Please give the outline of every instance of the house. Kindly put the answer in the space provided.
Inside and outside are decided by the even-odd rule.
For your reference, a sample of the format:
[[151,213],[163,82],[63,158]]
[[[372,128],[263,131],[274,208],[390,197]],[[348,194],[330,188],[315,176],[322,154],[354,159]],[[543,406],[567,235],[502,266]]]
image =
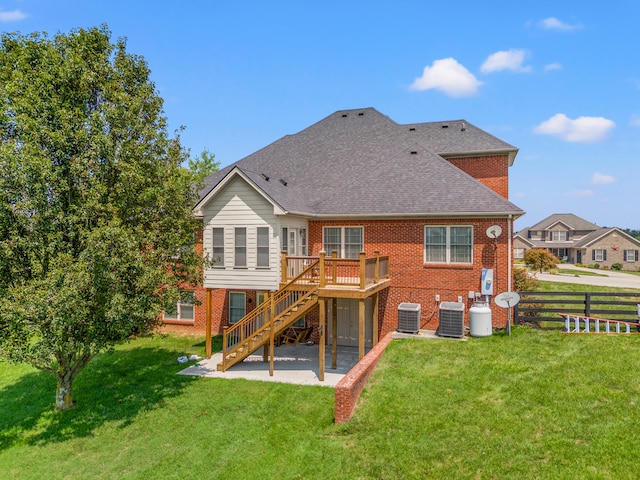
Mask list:
[[543,248],[548,250],[558,258],[571,263],[598,264],[602,267],[609,268],[614,264],[620,264],[624,270],[640,270],[640,261],[638,257],[640,246],[640,241],[634,238],[618,228],[604,228],[572,214],[553,214],[534,225],[518,232],[514,235],[513,244],[514,250],[513,255],[514,259],[522,259],[526,250],[532,248]]
[[[397,326],[398,306],[404,302],[421,305],[421,327],[437,328],[439,302],[463,302],[468,309],[480,288],[482,269],[493,269],[495,294],[511,289],[511,241],[513,220],[525,213],[508,200],[508,169],[514,162],[518,149],[463,120],[401,125],[372,108],[338,111],[295,134],[284,137],[208,177],[193,212],[203,223],[203,246],[205,254],[216,263],[204,272],[203,286],[194,293],[203,305],[185,309],[191,317],[180,318],[180,304],[172,318],[164,318],[168,328],[185,332],[224,333],[224,351],[237,361],[263,345],[266,357],[278,334],[293,325],[313,327],[312,339],[321,346],[355,345],[361,353]],[[506,325],[506,311],[494,308],[493,325],[499,327]],[[487,235],[488,228],[497,225],[504,234],[494,238]],[[265,327],[270,322],[280,323],[270,330]]]

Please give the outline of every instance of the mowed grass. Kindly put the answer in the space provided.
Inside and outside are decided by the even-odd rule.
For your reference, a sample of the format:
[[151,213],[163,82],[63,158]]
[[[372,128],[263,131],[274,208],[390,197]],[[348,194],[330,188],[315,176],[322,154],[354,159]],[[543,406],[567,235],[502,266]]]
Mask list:
[[76,408],[66,412],[53,412],[54,378],[25,366],[0,364],[0,477],[11,479],[155,478],[268,479],[311,478],[331,479],[484,478],[589,478],[608,479],[639,478],[640,468],[636,451],[640,435],[640,384],[638,380],[640,335],[572,335],[515,327],[510,337],[501,332],[464,342],[450,339],[392,341],[362,396],[354,418],[344,425],[333,425],[333,389],[235,380],[193,378],[175,375],[183,366],[175,361],[180,354],[204,353],[201,337],[175,337],[140,339],[98,357],[81,373],[75,385]]

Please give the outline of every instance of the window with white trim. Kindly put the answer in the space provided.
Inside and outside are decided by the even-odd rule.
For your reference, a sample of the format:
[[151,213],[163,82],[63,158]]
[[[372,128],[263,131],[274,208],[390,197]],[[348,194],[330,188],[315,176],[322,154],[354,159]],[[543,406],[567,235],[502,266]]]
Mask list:
[[454,263],[471,264],[473,260],[472,256],[473,248],[473,228],[470,226],[425,226],[425,238],[424,242],[425,250],[425,263]]
[[551,231],[551,236],[550,240],[553,241],[567,241],[567,232],[565,231]]
[[243,292],[229,292],[229,323],[231,324],[235,323],[241,319],[246,315],[246,294]]
[[212,234],[212,259],[214,262],[214,268],[224,268],[224,227],[214,227]]
[[606,259],[606,251],[603,249],[594,249],[593,251],[592,260],[597,261],[605,261]]
[[638,261],[638,250],[624,250],[624,261],[627,262],[634,262]]
[[256,266],[260,268],[268,268],[270,265],[270,252],[269,245],[270,241],[269,234],[269,227],[257,227],[257,261]]
[[339,258],[358,258],[360,253],[364,250],[363,237],[363,227],[323,227],[323,250],[329,255],[336,251]]
[[239,268],[245,268],[247,265],[247,249],[246,244],[247,240],[246,235],[246,227],[236,227],[234,233],[234,267]]
[[193,291],[181,291],[180,294],[181,298],[176,303],[176,304],[167,309],[163,313],[163,320],[182,321],[194,321],[194,311],[195,297]]
[[513,256],[514,259],[523,259],[524,257],[524,255],[525,249],[521,247],[514,247]]

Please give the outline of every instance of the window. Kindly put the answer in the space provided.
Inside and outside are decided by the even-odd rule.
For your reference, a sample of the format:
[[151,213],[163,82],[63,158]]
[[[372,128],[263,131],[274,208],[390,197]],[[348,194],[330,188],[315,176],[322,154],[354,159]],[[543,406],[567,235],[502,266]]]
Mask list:
[[467,264],[472,263],[473,237],[473,228],[469,226],[425,226],[425,263],[463,263]]
[[300,255],[303,256],[307,256],[308,254],[307,239],[307,233],[306,228],[300,228],[299,232],[300,238]]
[[270,259],[269,244],[270,240],[269,235],[269,227],[257,227],[257,260],[256,267],[264,267],[268,268],[270,265]]
[[288,230],[287,226],[282,228],[281,243],[281,252],[288,252]]
[[243,292],[229,292],[229,323],[233,324],[243,318],[246,314],[246,294]]
[[214,264],[214,267],[220,268],[224,268],[224,228],[215,227],[217,228],[213,228],[213,239],[212,252]]
[[363,241],[363,227],[324,227],[323,234],[323,248],[327,255],[331,255],[333,251],[337,251],[338,258],[358,258],[360,253],[364,250]]
[[553,241],[567,241],[567,232],[565,231],[554,231],[550,232],[551,236],[550,240]]
[[514,250],[513,255],[514,259],[523,259],[525,250],[524,248],[515,247]]
[[163,320],[184,321],[194,321],[194,309],[195,299],[193,291],[181,291],[181,299],[174,305],[163,312]]
[[638,250],[624,250],[624,261],[627,262],[634,262],[638,261]]
[[234,266],[238,268],[243,268],[247,266],[246,243],[246,228],[242,227],[236,227],[235,230],[234,240],[235,242],[235,251]]
[[266,292],[264,291],[257,291],[256,294],[256,302],[257,306],[263,303],[264,303],[266,296]]
[[594,249],[592,252],[592,260],[597,261],[606,261],[606,250],[602,249]]

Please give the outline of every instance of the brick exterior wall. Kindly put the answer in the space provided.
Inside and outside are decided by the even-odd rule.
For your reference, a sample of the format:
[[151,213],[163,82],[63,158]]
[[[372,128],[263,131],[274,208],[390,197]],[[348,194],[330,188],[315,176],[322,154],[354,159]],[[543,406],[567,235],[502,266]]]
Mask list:
[[489,188],[508,200],[508,155],[494,155],[492,156],[471,157],[459,158],[447,158],[448,161],[468,174],[475,178]]
[[386,348],[393,338],[390,332],[375,346],[342,378],[335,388],[335,406],[334,423],[339,424],[348,421],[352,416],[357,404],[360,395],[369,378],[373,373]]

